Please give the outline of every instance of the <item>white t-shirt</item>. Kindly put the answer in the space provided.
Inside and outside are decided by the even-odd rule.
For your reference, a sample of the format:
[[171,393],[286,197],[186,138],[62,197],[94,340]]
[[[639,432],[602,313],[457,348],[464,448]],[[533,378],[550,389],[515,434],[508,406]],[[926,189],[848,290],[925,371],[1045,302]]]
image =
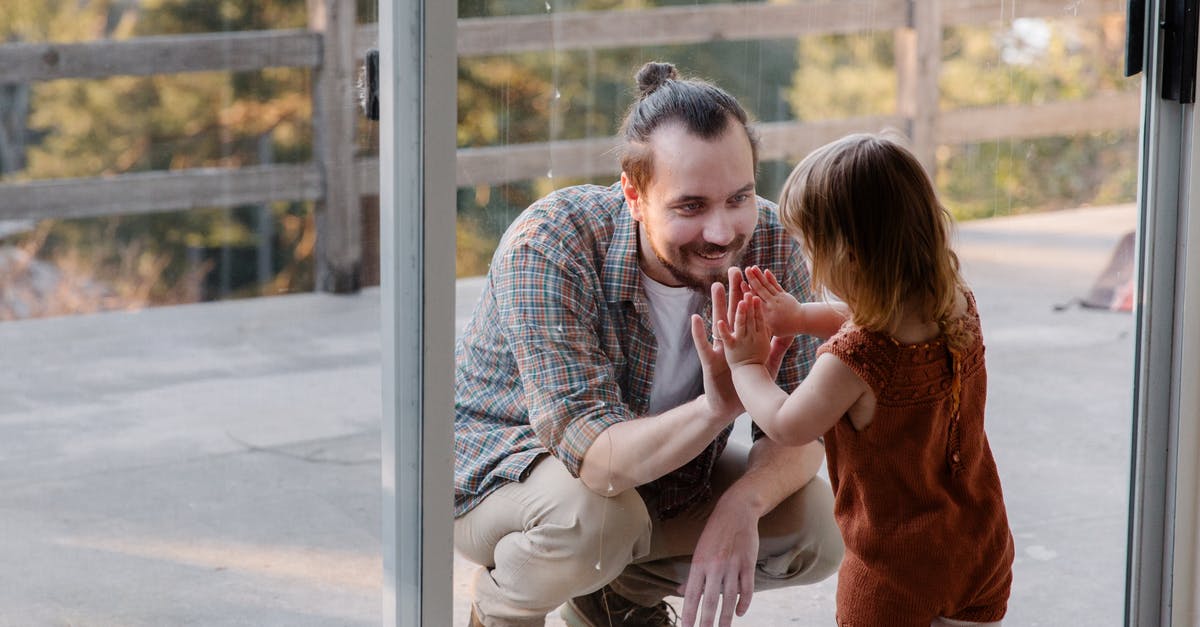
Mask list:
[[690,315],[702,312],[705,302],[704,295],[688,287],[671,287],[653,280],[643,272],[641,276],[644,292],[648,300],[650,317],[656,337],[657,355],[648,411],[650,415],[655,415],[695,399],[703,390],[701,367],[691,336]]

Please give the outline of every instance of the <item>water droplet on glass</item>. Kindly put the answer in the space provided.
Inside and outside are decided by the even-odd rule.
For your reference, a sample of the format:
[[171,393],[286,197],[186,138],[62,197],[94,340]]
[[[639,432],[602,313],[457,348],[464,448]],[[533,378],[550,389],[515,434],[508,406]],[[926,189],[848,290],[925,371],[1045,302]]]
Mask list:
[[546,178],[551,179],[553,178],[553,170],[551,169],[549,170],[548,170],[546,174]]
[[599,561],[595,564],[595,568],[597,571],[601,570],[601,565]]
[[555,92],[554,97],[555,99],[559,99],[561,98],[561,94],[560,90],[556,89]]
[[547,12],[553,11],[551,5],[549,1],[546,2],[545,3],[545,8]]

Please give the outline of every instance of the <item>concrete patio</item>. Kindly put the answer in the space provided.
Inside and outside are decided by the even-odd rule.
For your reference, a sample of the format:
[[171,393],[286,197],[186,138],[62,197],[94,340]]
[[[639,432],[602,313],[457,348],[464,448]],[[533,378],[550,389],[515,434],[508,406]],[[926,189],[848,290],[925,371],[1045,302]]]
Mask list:
[[[379,434],[380,417],[379,291],[370,290],[356,296],[303,295],[0,324],[0,626],[106,626],[217,625],[333,626],[378,624],[380,611]],[[1132,315],[1058,306],[1084,294],[1104,266],[1116,241],[1136,223],[1135,210],[1126,206],[977,221],[960,227],[959,252],[983,313],[990,379],[988,430],[1002,474],[1018,553],[1008,626],[1115,626],[1123,623],[1133,339]],[[741,625],[832,625],[834,580],[810,588],[759,594]],[[455,561],[455,627],[466,622],[469,564]],[[458,283],[457,319],[461,328],[481,285],[478,279]]]

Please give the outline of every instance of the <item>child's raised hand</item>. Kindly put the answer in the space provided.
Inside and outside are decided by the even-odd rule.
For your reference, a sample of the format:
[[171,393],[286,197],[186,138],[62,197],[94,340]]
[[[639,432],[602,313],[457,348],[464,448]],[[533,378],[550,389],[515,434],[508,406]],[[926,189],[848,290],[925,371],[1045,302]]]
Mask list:
[[761,300],[764,319],[773,334],[781,336],[792,336],[802,331],[804,315],[800,302],[785,290],[770,270],[763,270],[756,265],[745,270],[745,276],[751,292]]
[[765,364],[772,353],[772,335],[764,316],[764,300],[748,292],[737,304],[733,328],[724,320],[717,321],[717,330],[720,335],[726,360],[731,368],[753,364]]

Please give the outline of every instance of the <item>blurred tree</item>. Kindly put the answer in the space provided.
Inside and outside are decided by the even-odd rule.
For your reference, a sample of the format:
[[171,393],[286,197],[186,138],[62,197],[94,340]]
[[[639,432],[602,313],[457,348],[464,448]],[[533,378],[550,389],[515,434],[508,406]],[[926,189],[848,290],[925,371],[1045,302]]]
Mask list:
[[[1137,88],[1139,83],[1123,78],[1124,18],[1118,15],[1094,19],[1018,19],[998,27],[948,27],[943,30],[940,108],[944,111],[961,108],[1083,99]],[[945,203],[961,219],[1100,204],[1132,202],[1136,183],[1136,131],[1026,140],[1009,139],[979,144],[939,147],[937,181]],[[890,32],[802,37],[797,50],[798,65],[788,99],[799,120],[811,120],[894,113],[896,96],[893,39]]]
[[[271,69],[258,72],[216,72],[35,83],[28,125],[41,139],[28,147],[27,167],[6,177],[10,180],[52,179],[210,166],[235,166],[269,162],[304,162],[310,158],[312,142],[310,80],[307,70]],[[176,302],[186,293],[205,297],[312,289],[311,254],[295,245],[306,237],[296,231],[296,216],[304,226],[308,205],[283,203],[268,207],[225,208],[56,222],[45,237],[39,255],[52,259],[71,255],[93,265],[77,264],[105,282],[155,283],[147,294],[147,303]],[[305,0],[236,1],[232,0],[145,0],[137,3],[118,0],[45,0],[23,3],[0,27],[0,37],[29,41],[81,41],[155,35],[305,27],[307,16]],[[257,277],[253,251],[263,245],[272,251],[271,276]],[[179,287],[180,280],[196,281],[203,266],[215,270],[198,291]],[[120,259],[134,244],[147,261],[133,265]],[[274,223],[259,232],[264,219]]]

